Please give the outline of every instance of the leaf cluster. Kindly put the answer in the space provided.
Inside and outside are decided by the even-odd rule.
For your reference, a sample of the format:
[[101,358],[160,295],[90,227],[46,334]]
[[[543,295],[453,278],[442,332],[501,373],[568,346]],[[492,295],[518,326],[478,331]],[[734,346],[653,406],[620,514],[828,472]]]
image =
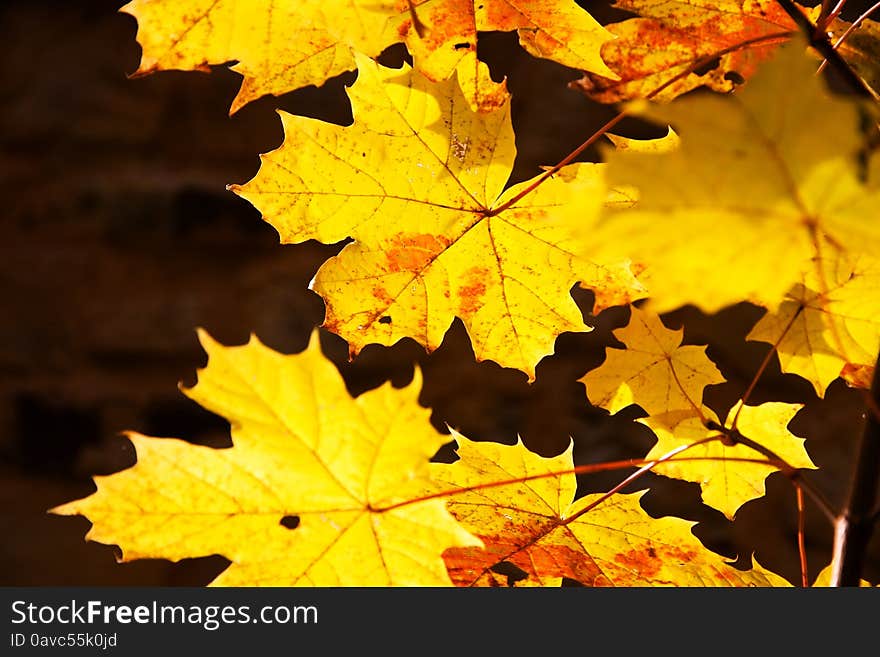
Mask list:
[[[627,487],[649,471],[698,484],[703,502],[732,520],[742,505],[765,494],[765,478],[778,471],[792,481],[803,517],[805,498],[833,520],[838,514],[809,476],[816,467],[790,425],[804,405],[751,399],[770,361],[810,383],[820,398],[838,378],[855,388],[869,388],[880,340],[880,158],[870,147],[876,129],[877,26],[866,17],[850,25],[822,10],[778,2],[617,0],[633,17],[602,25],[572,0],[272,0],[268,2],[136,0],[122,8],[138,20],[142,75],[165,69],[200,70],[230,61],[244,79],[231,111],[260,96],[322,83],[345,70],[358,70],[349,93],[354,123],[345,127],[279,111],[285,142],[262,157],[257,176],[228,188],[254,205],[285,243],[350,241],[321,266],[311,285],[327,307],[322,327],[346,339],[353,359],[365,346],[414,339],[430,351],[437,349],[455,318],[463,322],[477,358],[520,370],[531,380],[561,334],[592,329],[570,292],[575,285],[593,292],[586,318],[612,307],[629,307],[629,323],[614,333],[620,344],[581,379],[588,403],[614,414],[636,404],[657,442],[639,463],[574,464],[572,448],[548,459],[517,445],[475,442],[456,432],[439,434],[418,402],[421,374],[401,390],[388,385],[351,398],[337,370],[322,356],[316,335],[302,354],[280,355],[258,342],[227,348],[200,334],[210,360],[188,396],[230,421],[233,447],[219,450],[130,433],[139,461],[127,471],[96,479],[97,493],[54,509],[55,513],[87,515],[93,526],[87,538],[120,546],[125,559],[223,555],[231,562],[215,585],[544,586],[570,581],[590,586],[785,586],[790,582],[756,563],[738,569],[697,540],[689,520],[650,516]],[[616,117],[568,157],[523,183],[508,185],[516,153],[510,94],[476,55],[481,33],[514,30],[526,52],[584,72],[572,91],[619,107]],[[703,346],[688,344],[660,315],[690,305],[710,314],[745,301],[765,310],[747,338],[765,345],[767,357],[726,414],[706,403],[706,389],[726,380]],[[800,32],[803,22],[816,28],[833,61],[858,81],[862,97],[833,93],[817,70],[823,61]],[[604,494],[576,495],[576,474],[629,467],[632,472]],[[609,132],[626,116],[638,116],[668,130],[663,140],[638,140]],[[405,44],[412,63],[396,69],[377,64],[378,55],[395,42]],[[573,162],[584,149],[604,137],[602,162]],[[431,459],[451,438],[458,460],[444,465]],[[808,584],[802,544],[802,583]],[[520,573],[508,578],[503,563]]]

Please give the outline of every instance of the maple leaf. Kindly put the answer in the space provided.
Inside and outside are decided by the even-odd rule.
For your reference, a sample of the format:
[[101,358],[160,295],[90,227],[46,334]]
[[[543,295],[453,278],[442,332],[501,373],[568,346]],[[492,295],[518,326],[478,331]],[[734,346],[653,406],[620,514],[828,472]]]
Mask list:
[[614,35],[610,33],[572,0],[472,0],[475,7],[475,26],[478,31],[506,31],[517,30],[521,45],[533,56],[550,59],[568,67],[592,71],[614,77],[615,73],[606,65],[600,53],[602,44],[613,39]]
[[209,66],[234,62],[231,68],[245,77],[230,112],[265,94],[279,94],[308,85],[320,85],[333,76],[356,67],[352,50],[375,57],[392,44],[404,42],[414,58],[415,67],[433,81],[445,80],[461,69],[472,70],[460,79],[472,87],[465,93],[479,111],[491,111],[504,89],[484,75],[475,88],[473,74],[478,31],[519,31],[521,44],[533,55],[552,59],[568,66],[600,73],[613,78],[615,74],[606,66],[599,52],[603,42],[614,37],[571,0],[521,0],[515,3],[504,0],[453,0],[299,0],[292,2],[277,0],[134,0],[120,9],[138,19],[138,39],[144,53],[137,74],[170,69],[209,71]]
[[[445,510],[443,500],[429,499],[391,508],[397,502],[414,499],[430,488],[428,461],[448,439],[430,426],[428,409],[417,405],[420,383],[418,369],[411,385],[397,390],[388,384],[351,399],[335,366],[322,356],[316,330],[305,352],[282,356],[253,339],[245,346],[224,348],[202,333],[199,337],[210,358],[195,387],[185,391],[191,398],[231,421],[233,448],[213,449],[180,441],[129,434],[139,459],[133,467],[113,475],[95,478],[98,490],[89,497],[57,507],[53,513],[86,515],[94,525],[86,538],[121,546],[124,560],[143,558],[179,559],[220,553],[233,563],[211,584],[239,586],[262,585],[446,585],[450,583],[441,555],[447,547],[479,544]],[[292,530],[281,522],[297,517],[300,523]]]
[[[413,57],[414,66],[434,82],[449,78],[468,54],[475,51],[479,32],[500,31],[517,31],[522,46],[532,55],[553,60],[569,67],[593,71],[614,77],[614,73],[607,67],[600,54],[601,45],[614,37],[585,10],[571,0],[331,0],[330,7],[340,7],[324,11],[336,14],[337,20],[355,9],[358,13],[368,10],[373,18],[384,18],[384,23],[377,33],[377,42],[387,46],[402,40]],[[372,54],[378,50],[363,47],[368,34],[360,29],[360,22],[354,22],[345,28],[349,42],[361,51]]]
[[670,152],[678,148],[680,140],[677,134],[669,127],[666,136],[653,139],[638,139],[630,138],[610,133],[603,135],[612,142],[617,150],[644,153],[652,153],[657,154]]
[[[374,59],[389,46],[403,42],[412,56],[415,69],[432,81],[438,82],[457,75],[462,91],[473,111],[490,112],[502,106],[508,99],[506,85],[492,80],[487,66],[478,60],[476,54],[478,13],[473,0],[311,0],[310,13],[321,16],[320,21],[340,42],[348,44],[355,52],[363,53]],[[593,46],[598,63],[594,61],[591,66],[605,68],[598,54],[599,43]],[[592,20],[586,12],[580,10],[581,20]],[[596,32],[603,33],[602,28],[596,25]]]
[[[686,455],[696,460],[666,461],[655,466],[654,471],[660,474],[700,484],[704,503],[723,512],[729,518],[733,518],[738,508],[746,502],[765,495],[765,478],[780,468],[766,463],[746,462],[739,459],[763,459],[762,455],[745,444],[727,445],[720,441],[712,441],[689,448]],[[756,406],[747,406],[740,402],[729,412],[727,428],[731,428],[733,418],[737,419],[736,429],[743,435],[771,451],[793,468],[815,468],[804,447],[804,440],[793,435],[787,429],[787,425],[803,405],[777,402],[769,402]],[[658,440],[644,459],[655,460],[677,448],[697,442],[719,432],[706,427],[707,422],[720,424],[712,411],[704,408],[702,417],[695,415],[686,417],[673,427],[649,417],[637,420],[653,430]]]
[[[596,505],[602,495],[588,495],[575,500],[576,480],[573,473],[572,446],[555,458],[544,458],[526,449],[520,442],[513,446],[471,441],[453,432],[460,459],[452,464],[431,464],[432,477],[452,488],[466,489],[448,498],[447,508],[465,527],[482,539],[485,547],[452,547],[443,554],[454,582],[460,586],[498,585],[498,577],[491,569],[506,561],[526,573],[530,585],[557,585],[563,576],[590,586],[775,586],[787,584],[779,577],[757,566],[745,572],[728,565],[719,555],[708,550],[691,532],[692,522],[672,517],[652,518],[638,504],[642,493],[613,495]],[[488,482],[509,482],[505,485],[480,486]]]
[[869,387],[874,363],[880,346],[880,261],[864,256],[855,261],[839,256],[828,260],[816,258],[800,283],[794,285],[778,308],[762,317],[747,336],[748,340],[763,341],[775,346],[782,371],[799,375],[812,383],[818,395],[823,396],[828,385],[842,375],[858,387]]
[[338,40],[319,19],[313,0],[269,0],[263,1],[219,0],[134,0],[120,9],[136,17],[138,24],[138,39],[143,53],[137,75],[172,69],[208,71],[210,65],[236,61],[231,69],[245,76],[242,85],[232,104],[230,112],[265,94],[280,94],[308,85],[320,85],[331,77],[354,68],[354,62],[349,45]]
[[478,60],[475,52],[469,52],[459,63],[457,69],[457,77],[462,93],[473,112],[490,113],[505,107],[510,98],[506,85],[506,79],[501,82],[495,82],[491,77],[490,72],[486,64]]
[[[605,27],[618,38],[604,43],[601,56],[618,77],[610,79],[599,74],[587,72],[582,79],[573,84],[591,98],[604,103],[643,98],[677,76],[683,76],[655,95],[656,100],[668,100],[702,85],[721,92],[731,91],[738,81],[749,78],[755,71],[759,63],[771,56],[775,48],[797,31],[797,26],[775,0],[742,1],[735,0],[616,0],[615,7],[640,15]],[[702,63],[708,63],[713,56],[718,58],[707,73],[687,72]]]
[[287,244],[314,239],[331,244],[349,237],[355,239],[321,267],[312,283],[327,305],[324,326],[346,338],[353,354],[369,343],[391,344],[404,337],[412,337],[431,350],[436,349],[455,316],[464,321],[478,359],[487,359],[534,374],[534,365],[553,349],[554,340],[561,332],[586,330],[581,313],[569,292],[576,283],[597,290],[596,309],[627,302],[643,292],[623,259],[608,265],[572,254],[581,250],[575,234],[578,223],[598,212],[606,196],[600,164],[568,165],[511,208],[501,210],[529,181],[503,191],[516,155],[508,102],[492,113],[473,113],[455,80],[433,83],[409,70],[386,69],[359,55],[357,81],[349,90],[355,118],[353,126],[343,127],[281,113],[286,138],[281,148],[263,155],[259,174],[245,185],[229,187],[255,205]]
[[651,416],[653,423],[671,425],[680,422],[683,416],[697,415],[702,407],[703,390],[706,386],[724,382],[724,377],[705,353],[706,346],[681,345],[683,330],[668,330],[656,314],[631,306],[631,316],[627,327],[614,331],[614,336],[626,345],[626,349],[608,348],[604,363],[581,378],[592,403],[614,413],[632,404],[638,404]]
[[682,97],[667,105],[644,106],[641,115],[674,127],[681,138],[679,149],[659,155],[630,152],[608,152],[608,175],[611,185],[637,187],[640,202],[631,209],[615,212],[608,210],[589,235],[593,254],[609,262],[628,255],[648,272],[651,302],[660,313],[692,302],[708,313],[743,300],[774,308],[792,285],[800,279],[805,263],[819,254],[819,242],[826,239],[836,250],[854,255],[880,251],[880,222],[864,220],[876,212],[878,193],[877,178],[861,181],[855,155],[861,143],[856,102],[830,96],[815,72],[815,62],[803,54],[803,43],[794,43],[781,49],[779,56],[765,66],[735,95]]

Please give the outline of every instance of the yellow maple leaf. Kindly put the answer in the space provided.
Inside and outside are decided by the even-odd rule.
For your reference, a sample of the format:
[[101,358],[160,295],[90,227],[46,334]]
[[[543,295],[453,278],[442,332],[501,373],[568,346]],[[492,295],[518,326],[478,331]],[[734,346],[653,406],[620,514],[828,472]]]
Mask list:
[[[856,261],[839,256],[828,260],[816,258],[800,283],[792,287],[778,308],[762,317],[747,336],[748,340],[763,341],[775,346],[782,371],[798,374],[812,383],[818,395],[823,396],[829,383],[841,376],[848,378],[850,372],[873,368],[880,345],[880,261],[865,255]],[[870,376],[863,376],[857,385],[869,385]]]
[[[733,518],[741,504],[765,495],[765,478],[780,468],[770,464],[744,461],[739,459],[764,459],[763,455],[743,444],[727,445],[720,441],[712,441],[688,449],[686,455],[695,460],[666,461],[655,466],[654,471],[660,474],[700,484],[704,503],[723,512],[729,518]],[[729,412],[727,428],[731,428],[732,418],[737,417],[737,430],[743,435],[770,450],[792,468],[815,468],[804,446],[804,439],[793,436],[786,427],[803,405],[771,402],[749,407],[740,402]],[[719,432],[706,427],[703,417],[692,416],[683,419],[673,427],[655,421],[650,417],[637,420],[653,430],[658,440],[644,459],[651,461],[677,448],[694,443]],[[706,420],[718,423],[714,413],[707,409],[702,412]]]
[[659,138],[649,139],[635,139],[606,132],[605,137],[609,139],[614,145],[617,150],[644,153],[652,153],[657,154],[670,152],[678,148],[680,139],[670,126],[665,136]]
[[[316,331],[306,351],[282,356],[253,339],[245,346],[225,348],[201,333],[202,344],[210,356],[208,366],[200,371],[197,386],[184,392],[207,408],[227,418],[232,425],[233,448],[213,449],[175,440],[129,434],[139,459],[133,467],[109,476],[95,478],[98,490],[92,496],[57,507],[53,513],[86,515],[93,524],[87,539],[121,546],[124,560],[143,558],[181,559],[219,553],[233,562],[212,584],[217,585],[347,585],[446,585],[450,583],[441,555],[447,547],[480,544],[448,514],[441,499],[428,499],[390,508],[398,502],[416,499],[431,487],[428,459],[449,439],[430,426],[429,410],[417,404],[421,381],[417,371],[412,384],[400,390],[388,384],[351,399],[335,366],[321,355]],[[293,530],[281,523],[294,517],[299,521]]]
[[[490,78],[488,67],[477,59],[477,20],[474,0],[331,0],[309,0],[308,13],[341,43],[347,44],[354,51],[375,58],[390,45],[404,42],[413,58],[414,68],[432,81],[443,81],[456,75],[463,93],[473,111],[490,112],[505,104],[509,96],[504,82],[497,83]],[[592,46],[599,61],[594,65],[604,67],[598,55],[600,40]],[[586,12],[579,10],[588,20],[592,20]],[[610,39],[599,27],[598,32]]]
[[242,86],[232,104],[231,113],[254,99],[266,94],[279,94],[305,86],[323,84],[328,78],[354,68],[354,62],[349,45],[338,40],[319,19],[313,0],[159,0],[133,0],[120,9],[138,20],[138,39],[143,53],[137,74],[144,74],[159,70],[209,70],[209,65],[237,61],[231,68],[244,76]]
[[522,45],[532,55],[554,60],[566,66],[597,72],[613,78],[616,74],[604,64],[600,52],[602,44],[615,37],[572,0],[399,0],[324,0],[320,10],[333,31],[359,51],[376,56],[384,47],[403,41],[412,56],[415,68],[434,81],[444,80],[450,77],[467,55],[476,51],[479,32],[502,31],[517,31]]
[[508,103],[510,96],[507,90],[506,79],[500,82],[496,82],[492,79],[487,65],[476,58],[476,52],[469,52],[459,63],[457,69],[457,78],[463,95],[472,111],[484,113],[493,112],[504,107]]
[[680,422],[683,416],[697,415],[703,407],[702,399],[705,386],[724,382],[724,377],[705,353],[706,346],[682,345],[683,329],[673,330],[667,329],[656,314],[632,306],[630,320],[626,328],[614,330],[614,336],[626,345],[625,349],[607,348],[604,363],[581,378],[591,403],[615,413],[631,404],[638,404],[650,415],[654,424],[671,426]]
[[[615,494],[596,505],[601,495],[588,495],[575,500],[576,480],[573,473],[572,446],[555,458],[544,458],[526,449],[521,442],[511,446],[485,442],[473,442],[453,432],[460,459],[452,464],[431,464],[433,478],[452,488],[467,489],[448,498],[447,508],[468,529],[483,540],[484,547],[449,548],[444,554],[453,581],[460,586],[498,585],[498,576],[491,569],[506,561],[524,572],[530,585],[557,586],[563,576],[590,586],[787,586],[787,581],[757,566],[746,572],[730,566],[717,554],[709,550],[690,532],[694,523],[674,517],[652,518],[639,505],[640,494]],[[488,482],[506,482],[506,485],[480,486]]]
[[[644,97],[681,75],[654,97],[658,100],[668,100],[703,85],[717,91],[727,92],[752,75],[760,62],[771,56],[775,48],[797,32],[797,26],[776,0],[618,0],[614,6],[639,16],[605,26],[617,38],[604,43],[601,53],[605,61],[617,75],[611,79],[590,71],[575,85],[593,99],[607,103]],[[705,68],[710,64],[709,71],[686,73],[691,68]]]
[[571,0],[472,0],[475,10],[475,28],[479,31],[518,31],[521,45],[532,55],[553,60],[567,67],[592,71],[616,79],[616,74],[606,65],[601,55],[602,44],[616,38],[596,21],[581,7]]
[[627,255],[646,267],[654,307],[659,313],[691,303],[710,313],[743,299],[774,308],[802,274],[805,263],[818,255],[819,242],[826,239],[837,251],[857,255],[880,251],[880,222],[865,219],[876,215],[879,199],[877,179],[862,182],[855,156],[861,143],[856,102],[831,96],[815,73],[815,61],[804,55],[802,43],[791,43],[735,94],[724,96],[707,94],[680,98],[667,105],[645,106],[641,115],[673,126],[681,138],[679,149],[659,155],[610,151],[608,174],[611,185],[637,187],[640,202],[633,208],[617,212],[609,210],[589,235],[594,252],[612,259]]
[[314,239],[331,244],[352,236],[355,240],[321,267],[312,283],[327,305],[324,326],[346,338],[354,354],[368,343],[392,344],[403,337],[412,337],[431,350],[438,347],[455,316],[464,321],[478,359],[487,359],[534,374],[535,363],[551,351],[560,332],[586,330],[581,313],[569,292],[576,283],[596,289],[596,309],[627,302],[644,291],[623,260],[606,266],[588,257],[577,257],[576,226],[602,207],[606,194],[599,164],[568,165],[511,208],[499,210],[530,182],[504,190],[516,154],[508,103],[490,113],[473,113],[455,80],[433,83],[409,70],[387,69],[359,56],[357,81],[349,91],[355,118],[353,126],[343,127],[282,113],[286,139],[279,149],[263,155],[259,174],[245,185],[230,187],[257,207],[286,244]]
[[308,85],[321,85],[332,76],[355,68],[353,50],[375,57],[392,44],[406,42],[417,69],[436,82],[450,77],[457,69],[466,71],[460,80],[467,85],[466,94],[476,110],[490,111],[506,91],[486,75],[473,76],[478,31],[519,31],[521,43],[531,54],[614,78],[615,74],[605,65],[599,53],[602,43],[614,37],[572,0],[522,0],[514,4],[506,0],[295,0],[133,0],[120,9],[138,19],[138,39],[143,51],[139,74],[168,69],[207,70],[209,66],[235,62],[231,68],[244,76],[243,85],[233,103],[231,111],[264,94],[279,94]]

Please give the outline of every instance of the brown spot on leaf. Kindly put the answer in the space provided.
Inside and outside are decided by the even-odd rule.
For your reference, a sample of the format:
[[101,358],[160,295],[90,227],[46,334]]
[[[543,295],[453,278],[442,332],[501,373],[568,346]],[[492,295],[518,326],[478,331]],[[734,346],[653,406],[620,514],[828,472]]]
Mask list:
[[478,266],[473,266],[466,271],[462,277],[462,284],[458,291],[459,303],[458,313],[460,317],[464,317],[473,315],[482,307],[486,289],[487,279],[489,275],[489,271],[486,267]]
[[397,28],[398,34],[401,38],[405,38],[409,31],[412,25],[411,19],[405,19],[399,24]]
[[664,560],[678,564],[688,563],[696,559],[698,555],[693,550],[688,550],[673,546],[668,546],[665,550],[665,555]]
[[632,571],[641,579],[648,579],[656,575],[662,567],[662,561],[658,558],[655,550],[651,547],[646,550],[631,550],[624,553],[615,554],[614,561],[628,570]]
[[[512,525],[499,535],[478,534],[486,548],[469,547],[448,549],[442,554],[450,576],[456,586],[491,586],[493,568],[497,573],[500,564],[506,563],[522,572],[533,583],[539,583],[551,578],[564,577],[578,581],[588,586],[605,585],[610,584],[587,553],[577,545],[568,542],[565,534],[554,533],[554,529],[559,526],[559,519],[529,516],[529,524],[518,528]],[[542,541],[535,541],[538,536],[547,537]]]
[[391,272],[404,271],[421,271],[449,245],[449,240],[442,236],[420,233],[403,233],[393,237],[390,245],[385,254],[387,261],[387,271]]
[[388,307],[393,301],[393,299],[386,289],[379,286],[377,286],[372,288],[372,296],[385,307]]

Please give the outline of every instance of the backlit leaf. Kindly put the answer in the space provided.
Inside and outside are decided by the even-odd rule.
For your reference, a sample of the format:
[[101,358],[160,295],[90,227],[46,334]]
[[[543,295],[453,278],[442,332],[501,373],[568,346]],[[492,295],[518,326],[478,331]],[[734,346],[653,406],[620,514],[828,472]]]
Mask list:
[[876,181],[862,182],[855,155],[861,141],[856,103],[831,96],[815,73],[815,62],[804,55],[802,45],[792,43],[733,96],[704,95],[681,98],[668,105],[645,107],[643,115],[675,128],[681,139],[679,149],[660,155],[610,151],[608,175],[612,185],[637,187],[640,201],[634,208],[617,212],[608,211],[597,227],[584,236],[605,259],[629,256],[647,269],[654,308],[659,313],[691,303],[710,313],[743,300],[775,308],[793,284],[800,280],[806,263],[818,254],[819,242],[827,240],[835,249],[852,257],[880,251],[880,222],[866,219],[875,216],[880,200]]
[[617,0],[615,7],[636,13],[637,17],[606,26],[617,38],[604,44],[601,55],[618,77],[611,79],[589,72],[575,85],[593,99],[606,103],[645,97],[678,76],[690,71],[664,88],[654,97],[659,100],[668,100],[702,85],[725,93],[754,73],[759,63],[771,56],[776,47],[787,40],[798,28],[776,0]]
[[683,330],[668,330],[655,314],[632,307],[630,321],[626,328],[614,330],[615,337],[626,345],[625,349],[607,348],[605,361],[601,366],[587,373],[581,380],[586,386],[587,395],[592,403],[614,413],[631,404],[639,404],[651,417],[653,423],[670,425],[679,422],[683,415],[697,414],[702,407],[703,392],[706,386],[723,382],[724,378],[713,363],[706,355],[704,346],[681,345]]
[[527,450],[521,443],[512,446],[470,441],[454,433],[460,459],[452,464],[432,464],[432,477],[453,487],[467,488],[490,482],[510,481],[509,485],[480,488],[449,497],[448,509],[467,528],[482,539],[485,547],[450,548],[444,554],[453,581],[460,586],[485,586],[499,583],[492,568],[505,561],[521,570],[536,584],[555,585],[562,576],[589,586],[773,586],[786,585],[782,579],[757,567],[744,572],[725,563],[721,556],[706,549],[690,530],[694,523],[672,517],[652,518],[639,505],[640,494],[616,494],[585,512],[601,495],[588,495],[575,500],[576,482],[572,470],[572,446],[555,458],[544,458]]
[[[435,82],[450,78],[458,68],[474,69],[478,31],[518,31],[522,45],[535,56],[553,59],[564,65],[615,77],[599,55],[602,43],[614,37],[572,0],[442,0],[268,0],[134,0],[121,9],[138,19],[138,40],[144,51],[138,73],[172,69],[208,71],[210,65],[234,64],[230,67],[244,76],[243,85],[231,108],[233,112],[249,101],[266,94],[279,94],[308,85],[321,85],[329,78],[355,67],[353,50],[375,58],[393,44],[404,42],[413,58],[416,69]],[[464,74],[461,81],[472,85],[465,93],[483,111],[489,111],[501,90],[485,76],[474,95],[472,74]]]
[[[729,518],[733,518],[738,508],[746,502],[765,495],[765,477],[780,468],[773,465],[740,461],[735,459],[767,459],[764,455],[743,444],[728,446],[719,441],[712,441],[689,449],[681,455],[698,459],[662,463],[653,468],[656,473],[700,484],[704,503],[723,512]],[[743,435],[770,450],[793,468],[815,468],[804,447],[804,440],[788,432],[787,425],[802,406],[777,402],[768,402],[758,406],[735,406],[729,414],[728,426],[741,407],[736,427]],[[638,420],[654,430],[658,440],[645,458],[649,460],[656,459],[677,448],[693,443],[719,432],[707,428],[700,417],[689,417],[671,428],[648,417]],[[708,420],[718,421],[710,411],[706,413]]]
[[819,396],[824,395],[827,386],[841,375],[859,387],[869,387],[877,352],[880,348],[880,262],[866,256],[854,262],[846,257],[833,257],[827,260],[817,258],[801,283],[794,285],[778,308],[764,316],[746,338],[775,344],[782,371],[797,374],[811,382]]
[[244,76],[243,84],[232,105],[232,113],[248,102],[265,94],[279,94],[308,85],[320,85],[330,77],[354,68],[354,60],[349,45],[341,42],[319,21],[316,13],[304,20],[303,13],[311,13],[312,0],[287,1],[283,0],[132,0],[121,9],[137,18],[138,24],[138,40],[143,52],[138,73],[144,74],[159,70],[209,70],[209,65],[236,62],[231,68]]
[[508,102],[492,113],[473,113],[455,80],[434,84],[408,70],[386,69],[360,57],[358,79],[350,92],[355,117],[354,126],[342,127],[282,113],[286,138],[281,148],[263,156],[259,174],[247,184],[231,188],[255,205],[287,244],[315,239],[332,244],[351,236],[355,240],[320,268],[312,285],[327,303],[324,326],[346,338],[354,354],[368,343],[390,344],[410,336],[433,351],[456,316],[463,320],[477,356],[533,374],[536,362],[552,351],[556,336],[565,331],[586,331],[582,315],[569,292],[574,284],[596,289],[596,310],[640,297],[644,291],[622,259],[607,265],[573,253],[580,251],[575,228],[600,210],[607,194],[598,164],[568,165],[510,209],[498,210],[530,182],[503,190],[516,156]]
[[675,150],[678,146],[680,141],[678,136],[670,127],[666,136],[654,139],[635,139],[608,133],[605,135],[614,145],[617,150],[644,153],[666,153]]
[[[431,427],[428,409],[419,406],[420,377],[401,390],[387,384],[352,400],[337,369],[321,354],[316,331],[308,348],[300,354],[280,355],[253,339],[245,346],[226,348],[201,335],[209,360],[196,386],[185,392],[204,406],[230,420],[234,447],[217,450],[180,441],[129,434],[139,462],[118,474],[95,478],[98,491],[89,497],[57,507],[53,513],[86,515],[93,525],[86,538],[120,546],[124,560],[143,558],[179,559],[219,554],[233,562],[212,584],[233,586],[440,585],[450,584],[441,555],[447,547],[479,544],[445,510],[443,500],[429,499],[383,511],[398,502],[419,497],[433,486],[429,479],[429,459],[449,439]],[[299,519],[293,530],[281,521]]]

